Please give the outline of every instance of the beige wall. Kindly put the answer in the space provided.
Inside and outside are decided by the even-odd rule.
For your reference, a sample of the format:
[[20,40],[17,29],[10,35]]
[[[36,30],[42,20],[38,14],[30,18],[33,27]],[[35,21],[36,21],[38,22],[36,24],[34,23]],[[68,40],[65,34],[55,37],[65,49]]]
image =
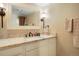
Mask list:
[[50,19],[49,20],[51,29],[50,30],[52,33],[55,32],[57,33],[57,55],[79,55],[79,49],[78,48],[74,48],[73,43],[73,37],[72,36],[73,34],[66,31],[65,30],[65,25],[64,27],[65,21],[66,18],[71,19],[79,18],[79,4],[52,4],[50,7]]
[[30,25],[34,24],[34,26],[38,26],[40,22],[40,16],[39,12],[34,12],[28,15],[27,16],[26,23],[28,23]]

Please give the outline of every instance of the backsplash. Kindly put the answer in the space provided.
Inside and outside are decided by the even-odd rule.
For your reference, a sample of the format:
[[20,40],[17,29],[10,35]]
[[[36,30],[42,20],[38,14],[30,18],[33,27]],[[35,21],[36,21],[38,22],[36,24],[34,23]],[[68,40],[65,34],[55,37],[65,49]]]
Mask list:
[[24,37],[26,33],[27,34],[30,32],[35,33],[40,31],[37,29],[29,29],[31,30],[23,29],[18,29],[14,30],[7,30],[7,32],[8,36],[7,34],[8,38],[19,37]]

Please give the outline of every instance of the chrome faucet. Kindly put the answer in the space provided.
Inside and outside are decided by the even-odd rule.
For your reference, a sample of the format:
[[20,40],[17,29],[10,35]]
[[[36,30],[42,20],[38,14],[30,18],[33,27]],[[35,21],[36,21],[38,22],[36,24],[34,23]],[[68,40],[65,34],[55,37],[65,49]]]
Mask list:
[[32,37],[33,35],[30,31],[29,33],[29,37]]

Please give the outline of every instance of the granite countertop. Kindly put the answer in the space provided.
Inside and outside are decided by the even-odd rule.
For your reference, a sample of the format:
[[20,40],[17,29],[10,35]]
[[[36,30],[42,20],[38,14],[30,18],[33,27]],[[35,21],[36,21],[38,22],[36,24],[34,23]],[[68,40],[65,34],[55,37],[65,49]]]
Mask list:
[[0,39],[0,48],[3,47],[5,47],[15,45],[25,43],[35,41],[41,40],[49,38],[56,38],[56,36],[54,35],[39,35],[41,36],[28,37],[22,37],[12,38],[4,39]]

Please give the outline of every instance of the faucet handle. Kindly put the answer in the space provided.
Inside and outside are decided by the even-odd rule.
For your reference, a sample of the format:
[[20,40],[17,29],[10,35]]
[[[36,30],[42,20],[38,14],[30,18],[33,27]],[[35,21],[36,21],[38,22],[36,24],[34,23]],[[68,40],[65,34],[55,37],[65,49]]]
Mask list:
[[25,37],[27,37],[27,34],[25,34]]
[[30,32],[29,33],[29,37],[32,36],[34,35]]
[[40,36],[40,33],[37,33],[37,32],[33,35],[36,36]]

